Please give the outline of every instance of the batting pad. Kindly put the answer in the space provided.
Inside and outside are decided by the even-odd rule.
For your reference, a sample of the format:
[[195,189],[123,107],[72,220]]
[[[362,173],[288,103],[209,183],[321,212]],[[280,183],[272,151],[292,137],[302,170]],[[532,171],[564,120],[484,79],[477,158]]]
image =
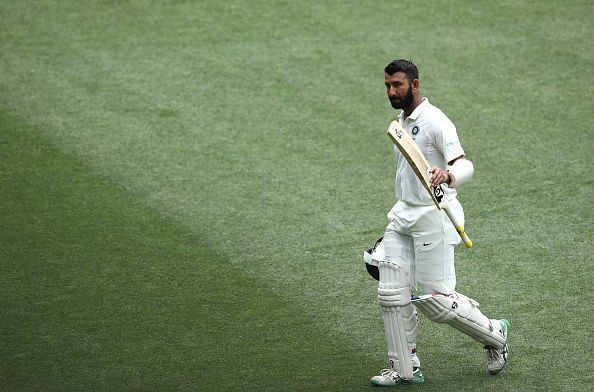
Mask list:
[[394,264],[383,261],[379,263],[380,279],[378,290],[378,299],[383,315],[389,357],[391,366],[401,378],[407,380],[413,378],[413,370],[412,353],[415,347],[417,332],[417,319],[414,307],[411,303],[411,292],[406,274],[401,268]]
[[479,303],[459,293],[455,293],[450,295],[444,295],[424,296],[414,300],[415,306],[432,321],[447,324],[467,335],[484,345],[499,349],[505,345],[506,339],[500,331],[500,327],[498,321],[492,321],[480,312],[478,308]]

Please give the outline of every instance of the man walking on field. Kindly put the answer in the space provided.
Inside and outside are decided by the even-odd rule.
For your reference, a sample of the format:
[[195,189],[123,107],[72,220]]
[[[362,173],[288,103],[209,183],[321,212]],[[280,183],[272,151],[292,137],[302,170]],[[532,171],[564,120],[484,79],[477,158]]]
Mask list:
[[[383,315],[390,367],[371,379],[372,384],[382,386],[423,383],[424,379],[416,349],[417,323],[417,308],[429,319],[435,322],[448,324],[482,344],[487,351],[487,366],[490,373],[495,374],[502,370],[507,360],[509,321],[490,319],[481,313],[477,302],[455,291],[454,246],[460,242],[459,236],[445,213],[437,208],[408,163],[398,149],[394,148],[396,159],[395,193],[398,200],[388,215],[389,222],[380,246],[382,250],[372,253],[379,263],[378,299]],[[398,119],[403,128],[411,135],[431,166],[432,186],[442,186],[445,201],[463,224],[464,213],[456,197],[456,188],[471,178],[474,170],[472,162],[467,160],[454,125],[441,111],[420,95],[418,68],[407,60],[395,60],[385,67],[385,83],[388,97],[393,108],[402,110]],[[413,301],[417,287],[429,295]]]

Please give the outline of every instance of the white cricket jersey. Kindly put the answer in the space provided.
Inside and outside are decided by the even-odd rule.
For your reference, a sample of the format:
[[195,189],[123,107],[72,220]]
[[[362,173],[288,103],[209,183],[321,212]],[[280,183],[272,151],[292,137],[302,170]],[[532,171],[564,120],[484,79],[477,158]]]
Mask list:
[[[412,137],[431,166],[437,166],[441,168],[447,168],[447,163],[465,154],[459,140],[455,126],[440,109],[430,104],[428,98],[423,98],[422,103],[405,119],[402,111],[399,117],[399,122]],[[394,146],[397,163],[397,167],[395,183],[395,193],[397,198],[409,205],[424,206],[434,205],[432,199],[400,151]],[[456,190],[443,184],[446,200],[450,200],[456,197]]]

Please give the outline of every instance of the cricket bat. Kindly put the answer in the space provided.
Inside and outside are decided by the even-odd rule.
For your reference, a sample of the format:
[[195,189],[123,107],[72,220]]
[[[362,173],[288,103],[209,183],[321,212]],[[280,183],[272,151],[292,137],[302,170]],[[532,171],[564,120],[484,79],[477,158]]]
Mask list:
[[410,135],[404,129],[397,120],[391,122],[387,132],[393,142],[408,162],[439,210],[443,209],[462,239],[467,248],[472,247],[472,242],[465,232],[463,225],[459,222],[443,200],[444,193],[441,186],[433,187],[431,184],[429,171],[430,167],[428,162]]

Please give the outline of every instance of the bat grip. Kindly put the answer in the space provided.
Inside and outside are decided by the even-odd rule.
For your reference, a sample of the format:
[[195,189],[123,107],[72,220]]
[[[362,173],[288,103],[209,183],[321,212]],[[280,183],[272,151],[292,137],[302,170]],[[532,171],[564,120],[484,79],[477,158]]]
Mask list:
[[471,240],[465,232],[463,225],[460,223],[458,221],[454,215],[449,209],[446,205],[444,208],[443,208],[447,215],[450,220],[463,241],[466,248],[470,248],[474,245],[473,244]]
[[465,233],[463,228],[462,227],[460,231],[458,228],[456,228],[462,239],[466,248],[471,248],[473,245],[472,241],[470,239],[466,233]]

